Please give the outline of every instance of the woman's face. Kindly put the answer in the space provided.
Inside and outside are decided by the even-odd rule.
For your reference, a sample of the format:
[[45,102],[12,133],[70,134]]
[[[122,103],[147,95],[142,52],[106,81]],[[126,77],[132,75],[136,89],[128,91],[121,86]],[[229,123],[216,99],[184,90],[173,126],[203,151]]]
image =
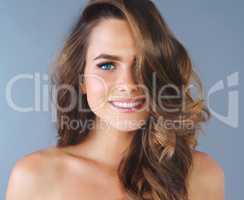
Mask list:
[[135,101],[136,98],[145,96],[141,86],[137,85],[133,79],[133,69],[135,67],[135,61],[136,51],[135,42],[129,26],[126,21],[115,19],[108,19],[100,22],[93,30],[90,36],[89,44],[86,57],[86,64],[84,73],[85,81],[85,85],[83,86],[83,90],[87,95],[88,104],[93,112],[104,122],[108,123],[108,125],[121,131],[130,131],[138,129],[144,123],[148,116],[148,112],[146,108],[146,102],[142,103],[139,101]]

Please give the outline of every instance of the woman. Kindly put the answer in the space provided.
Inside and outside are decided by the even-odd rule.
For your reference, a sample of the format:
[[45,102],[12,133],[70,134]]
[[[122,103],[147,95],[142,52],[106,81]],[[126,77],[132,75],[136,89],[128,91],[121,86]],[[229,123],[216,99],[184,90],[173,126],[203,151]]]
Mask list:
[[56,95],[58,127],[58,141],[56,147],[52,147],[32,153],[17,161],[10,177],[7,193],[7,200],[47,199],[54,200],[68,199],[73,200],[121,199],[162,200],[224,200],[224,179],[223,170],[213,158],[204,152],[196,151],[197,141],[197,136],[201,129],[201,124],[211,118],[202,98],[194,99],[190,91],[190,84],[195,83],[198,87],[200,95],[202,91],[201,82],[193,69],[190,58],[186,50],[173,34],[153,3],[148,0],[94,0],[89,2],[66,42],[58,58],[53,79],[56,86]]

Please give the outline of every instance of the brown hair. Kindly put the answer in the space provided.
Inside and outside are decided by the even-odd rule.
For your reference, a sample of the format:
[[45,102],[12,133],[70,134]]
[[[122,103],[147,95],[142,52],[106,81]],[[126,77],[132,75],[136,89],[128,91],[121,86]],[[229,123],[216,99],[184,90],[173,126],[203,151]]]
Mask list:
[[[136,40],[136,44],[139,50],[137,62],[136,80],[146,86],[150,94],[150,116],[146,124],[140,129],[136,133],[124,159],[121,162],[118,172],[122,183],[128,194],[132,199],[173,200],[188,200],[187,183],[187,179],[192,163],[192,151],[197,145],[197,136],[201,129],[201,123],[209,120],[210,114],[204,103],[201,82],[194,70],[189,56],[187,51],[170,30],[168,26],[151,0],[90,0],[73,29],[65,44],[57,60],[57,67],[53,76],[56,86],[64,84],[72,86],[77,93],[79,93],[79,74],[83,74],[86,63],[85,59],[87,48],[89,44],[89,37],[92,30],[101,20],[112,18],[126,20],[130,26]],[[90,109],[85,94],[77,97],[75,106],[67,111],[57,110],[58,122],[58,137],[57,148],[80,143],[89,133],[89,128],[84,126],[77,129],[71,129],[61,126],[61,117],[68,116],[70,120],[81,120],[84,122],[94,118],[94,114]],[[158,96],[161,87],[170,84],[182,89],[179,99],[165,99],[159,102],[153,97],[153,90]],[[61,107],[68,106],[73,97],[65,90],[60,90],[57,96],[57,104]],[[192,127],[181,127],[168,129],[158,124],[163,120],[175,121],[182,123],[188,121],[192,122]],[[192,82],[197,86],[200,98],[194,99],[189,87]],[[166,108],[178,108],[176,112],[166,112],[159,103]],[[156,77],[156,86],[152,86],[152,77],[153,73]],[[173,95],[174,91],[169,88],[164,94],[167,95]],[[79,112],[80,105],[90,112]],[[152,120],[157,123],[151,123]]]

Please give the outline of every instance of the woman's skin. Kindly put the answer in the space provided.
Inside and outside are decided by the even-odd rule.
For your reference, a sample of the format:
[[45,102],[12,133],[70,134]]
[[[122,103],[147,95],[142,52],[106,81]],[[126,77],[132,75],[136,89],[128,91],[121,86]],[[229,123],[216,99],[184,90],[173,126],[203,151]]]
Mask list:
[[[7,200],[97,200],[117,200],[125,199],[125,194],[116,173],[116,169],[123,155],[123,151],[128,147],[135,132],[140,126],[139,122],[145,120],[148,115],[147,111],[131,113],[122,113],[112,107],[108,102],[109,99],[118,97],[121,98],[134,97],[142,95],[136,87],[132,75],[132,69],[136,50],[133,37],[128,24],[124,21],[116,19],[106,19],[98,24],[93,30],[90,40],[87,55],[87,64],[85,70],[85,84],[81,85],[81,89],[87,96],[89,105],[96,115],[96,127],[82,143],[77,145],[61,148],[52,147],[34,152],[17,161],[10,175],[6,197]],[[189,194],[190,200],[224,200],[224,174],[222,169],[212,157],[205,153],[197,151],[193,151],[193,167],[189,176]],[[115,55],[119,57],[119,61],[104,59],[105,58],[93,59],[102,54]],[[97,67],[97,64],[103,63],[104,61],[109,62],[113,61],[115,65],[105,65],[106,70]],[[134,125],[129,125],[125,122],[134,121]],[[101,84],[101,80],[103,80],[106,87]],[[124,122],[126,123],[120,124],[116,122]],[[91,74],[96,76],[89,76]]]

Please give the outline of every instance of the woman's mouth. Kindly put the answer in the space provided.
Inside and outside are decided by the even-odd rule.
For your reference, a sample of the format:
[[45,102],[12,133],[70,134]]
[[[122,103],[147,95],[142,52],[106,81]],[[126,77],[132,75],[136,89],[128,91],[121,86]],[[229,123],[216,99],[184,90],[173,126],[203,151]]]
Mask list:
[[137,99],[139,100],[132,99],[120,100],[113,101],[109,101],[110,104],[114,107],[118,109],[123,112],[134,112],[138,110],[143,107],[143,106],[145,102],[145,98],[141,99]]

